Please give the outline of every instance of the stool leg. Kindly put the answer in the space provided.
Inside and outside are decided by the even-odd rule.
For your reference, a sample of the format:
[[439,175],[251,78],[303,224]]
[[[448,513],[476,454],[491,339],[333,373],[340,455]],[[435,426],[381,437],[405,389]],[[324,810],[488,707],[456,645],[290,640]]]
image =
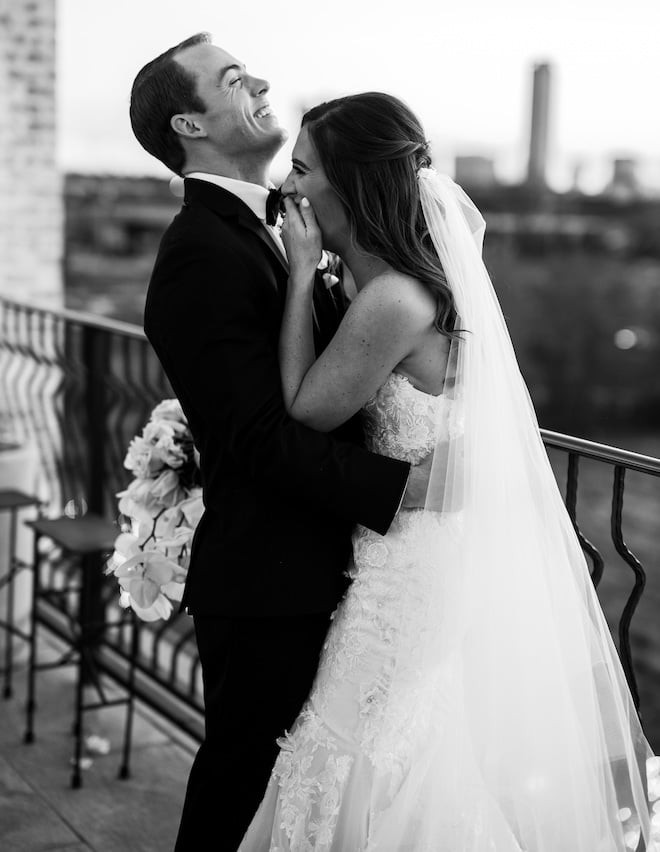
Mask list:
[[134,703],[135,667],[138,648],[138,643],[139,635],[138,631],[137,618],[133,610],[130,610],[131,636],[131,641],[129,665],[127,688],[128,692],[126,717],[124,734],[123,753],[122,762],[119,773],[119,778],[123,780],[130,778],[130,771],[129,767],[134,709]]
[[6,609],[6,620],[8,628],[6,632],[5,657],[5,669],[3,695],[4,699],[12,698],[13,650],[14,602],[14,583],[16,563],[15,551],[16,539],[17,509],[12,507],[10,515],[9,546],[8,566],[9,570],[8,575]]
[[39,556],[39,536],[35,533],[33,549],[33,574],[30,622],[29,655],[26,712],[26,730],[23,741],[28,744],[34,742],[35,684],[37,629],[37,616],[36,611],[39,594],[40,573]]
[[83,739],[83,712],[84,684],[87,676],[85,660],[85,654],[87,647],[89,611],[89,587],[88,578],[89,572],[84,564],[81,567],[81,583],[78,607],[78,616],[79,638],[74,724],[73,730],[75,741],[71,787],[78,790],[82,785],[81,763]]

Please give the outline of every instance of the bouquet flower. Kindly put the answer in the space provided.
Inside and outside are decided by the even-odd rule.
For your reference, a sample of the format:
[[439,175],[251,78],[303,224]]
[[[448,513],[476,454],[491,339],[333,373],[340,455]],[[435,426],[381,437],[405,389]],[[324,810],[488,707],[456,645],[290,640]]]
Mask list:
[[118,578],[120,589],[120,606],[132,608],[141,619],[151,621],[168,618],[173,610],[172,601],[181,601],[189,561],[191,540],[203,511],[199,462],[188,424],[177,399],[162,401],[153,411],[141,434],[131,441],[124,463],[125,467],[133,472],[135,477],[126,490],[118,494],[118,508],[124,519],[121,532],[115,541],[114,552],[107,563],[106,574],[113,574]]

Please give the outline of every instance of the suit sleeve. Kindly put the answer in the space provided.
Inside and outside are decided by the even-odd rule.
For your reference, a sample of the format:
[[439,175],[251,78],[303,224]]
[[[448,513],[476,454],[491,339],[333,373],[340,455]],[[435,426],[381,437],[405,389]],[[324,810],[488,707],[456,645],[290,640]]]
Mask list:
[[300,425],[286,414],[282,400],[277,348],[270,311],[279,309],[275,296],[249,257],[224,249],[216,255],[206,245],[197,252],[172,252],[163,260],[169,274],[161,296],[167,309],[160,311],[156,334],[165,348],[179,384],[187,390],[197,412],[224,443],[227,451],[240,460],[246,475],[258,487],[295,501],[307,501],[384,535],[399,507],[411,467],[407,463],[381,456]]

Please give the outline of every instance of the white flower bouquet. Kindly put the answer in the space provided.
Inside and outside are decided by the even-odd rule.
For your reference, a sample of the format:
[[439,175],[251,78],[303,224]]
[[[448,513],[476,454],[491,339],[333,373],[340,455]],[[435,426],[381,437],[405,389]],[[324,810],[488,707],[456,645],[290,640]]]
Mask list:
[[107,564],[106,573],[115,575],[120,583],[120,606],[132,608],[141,619],[151,621],[168,618],[173,610],[172,601],[181,601],[189,561],[192,536],[203,512],[202,491],[200,484],[199,459],[194,447],[191,433],[178,399],[162,401],[153,411],[141,434],[131,441],[124,463],[125,467],[133,472],[135,477],[126,490],[119,493],[119,511],[124,518],[120,535],[116,539],[114,552]]

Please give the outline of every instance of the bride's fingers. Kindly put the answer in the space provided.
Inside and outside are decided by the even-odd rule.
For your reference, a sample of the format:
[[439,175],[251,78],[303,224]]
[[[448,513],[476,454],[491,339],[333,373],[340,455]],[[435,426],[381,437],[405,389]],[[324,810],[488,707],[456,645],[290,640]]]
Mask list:
[[305,224],[308,234],[317,237],[320,235],[320,231],[317,219],[311,204],[307,198],[303,197],[301,200],[300,209],[300,213]]
[[298,207],[292,198],[288,197],[284,197],[285,216],[284,225],[289,230],[295,225],[297,225],[304,228],[304,223]]
[[[302,199],[299,205],[291,197],[285,197],[285,221],[281,232],[291,269],[291,280],[302,282],[306,286],[314,282],[314,272],[319,262],[321,254],[321,238],[316,219],[307,199]],[[301,203],[306,200],[307,204]]]
[[308,199],[303,197],[299,205],[290,197],[285,197],[284,201],[286,210],[285,223],[291,231],[292,226],[299,228],[305,236],[315,236],[318,232],[318,224],[314,212]]

